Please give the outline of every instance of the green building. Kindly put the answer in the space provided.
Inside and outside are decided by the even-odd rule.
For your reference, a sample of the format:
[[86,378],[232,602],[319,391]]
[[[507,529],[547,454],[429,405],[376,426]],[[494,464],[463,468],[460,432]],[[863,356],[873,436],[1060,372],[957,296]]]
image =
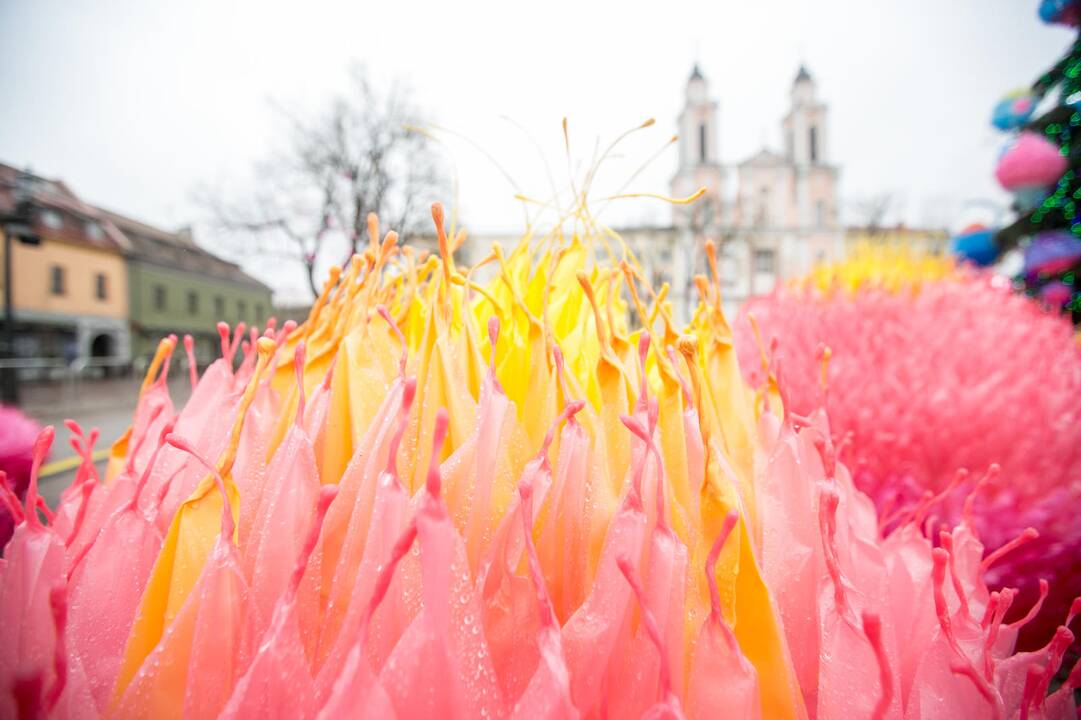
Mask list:
[[136,367],[142,367],[153,354],[160,339],[171,333],[193,335],[197,359],[201,368],[220,355],[220,342],[215,324],[222,319],[232,325],[241,321],[262,326],[271,314],[272,294],[269,287],[246,274],[235,264],[219,258],[196,245],[190,231],[186,229],[173,233],[106,211],[106,215],[128,240],[126,252],[128,274],[129,314],[131,329],[131,355]]

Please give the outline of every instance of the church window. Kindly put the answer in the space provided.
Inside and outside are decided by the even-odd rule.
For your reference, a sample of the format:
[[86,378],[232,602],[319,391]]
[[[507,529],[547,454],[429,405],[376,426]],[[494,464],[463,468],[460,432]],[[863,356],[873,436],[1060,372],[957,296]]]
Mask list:
[[724,286],[731,287],[735,285],[738,273],[738,265],[736,259],[724,251],[721,258],[721,281]]
[[707,163],[707,128],[705,123],[701,123],[699,127],[699,159],[701,163]]
[[823,228],[826,224],[826,205],[824,201],[820,200],[817,201],[815,206],[816,212],[816,225]]
[[769,274],[774,273],[775,257],[774,249],[769,248],[760,248],[754,250],[754,268],[756,273]]
[[758,215],[758,223],[763,226],[768,226],[770,223],[770,193],[768,187],[760,187],[760,193]]
[[818,162],[817,131],[815,126],[811,126],[809,132],[809,149],[810,161],[812,164]]

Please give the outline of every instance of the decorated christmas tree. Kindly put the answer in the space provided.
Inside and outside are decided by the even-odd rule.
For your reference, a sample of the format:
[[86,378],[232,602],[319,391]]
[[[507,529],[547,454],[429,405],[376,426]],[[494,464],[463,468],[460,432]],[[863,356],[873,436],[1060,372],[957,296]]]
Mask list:
[[[1037,79],[1031,87],[1010,93],[995,106],[992,119],[993,126],[1012,135],[998,161],[995,172],[1000,185],[1015,195],[1011,207],[1016,216],[1011,224],[996,230],[974,229],[956,238],[955,251],[979,265],[990,265],[1011,249],[1022,248],[1024,265],[1015,280],[1017,288],[1053,309],[1068,313],[1075,324],[1081,323],[1081,183],[1081,35],[1059,61]],[[1045,22],[1077,27],[1081,19],[1081,3],[1076,0],[1042,0],[1038,13]]]

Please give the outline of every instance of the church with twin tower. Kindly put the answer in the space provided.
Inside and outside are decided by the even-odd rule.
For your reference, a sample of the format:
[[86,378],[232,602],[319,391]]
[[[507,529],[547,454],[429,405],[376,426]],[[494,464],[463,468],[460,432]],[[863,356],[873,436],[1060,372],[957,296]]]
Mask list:
[[670,184],[673,197],[687,197],[703,186],[707,192],[693,204],[673,206],[672,228],[649,239],[635,237],[633,244],[643,249],[646,262],[666,271],[672,279],[671,297],[678,313],[686,319],[697,303],[693,275],[706,272],[704,242],[710,238],[717,244],[726,310],[732,313],[747,297],[770,291],[778,282],[807,272],[816,261],[831,259],[843,251],[843,230],[838,218],[838,167],[830,162],[827,106],[817,97],[815,80],[803,65],[791,84],[789,109],[780,124],[783,150],[779,152],[765,147],[739,163],[727,164],[722,160],[720,110],[717,100],[711,95],[707,79],[696,64],[687,81],[683,108],[678,118],[678,166]]

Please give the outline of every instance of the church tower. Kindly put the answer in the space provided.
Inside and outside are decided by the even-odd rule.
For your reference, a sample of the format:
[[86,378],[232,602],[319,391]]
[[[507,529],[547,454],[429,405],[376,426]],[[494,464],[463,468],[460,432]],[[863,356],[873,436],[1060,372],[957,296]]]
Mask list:
[[710,97],[708,83],[696,63],[686,85],[684,106],[678,118],[679,136],[679,165],[670,185],[671,194],[676,197],[688,196],[701,187],[707,187],[707,194],[689,207],[677,207],[674,220],[678,226],[691,228],[698,232],[704,232],[722,223],[724,170],[721,166],[718,139],[718,103]]
[[786,141],[786,156],[789,161],[799,165],[828,164],[826,143],[827,129],[827,107],[816,99],[816,84],[805,66],[801,65],[790,91],[790,109],[783,122]]
[[796,196],[795,218],[797,227],[806,230],[835,228],[837,209],[837,168],[829,163],[828,142],[828,107],[817,99],[817,85],[805,66],[801,65],[791,87],[790,96],[790,108],[782,123],[785,145],[785,160],[794,167]]

